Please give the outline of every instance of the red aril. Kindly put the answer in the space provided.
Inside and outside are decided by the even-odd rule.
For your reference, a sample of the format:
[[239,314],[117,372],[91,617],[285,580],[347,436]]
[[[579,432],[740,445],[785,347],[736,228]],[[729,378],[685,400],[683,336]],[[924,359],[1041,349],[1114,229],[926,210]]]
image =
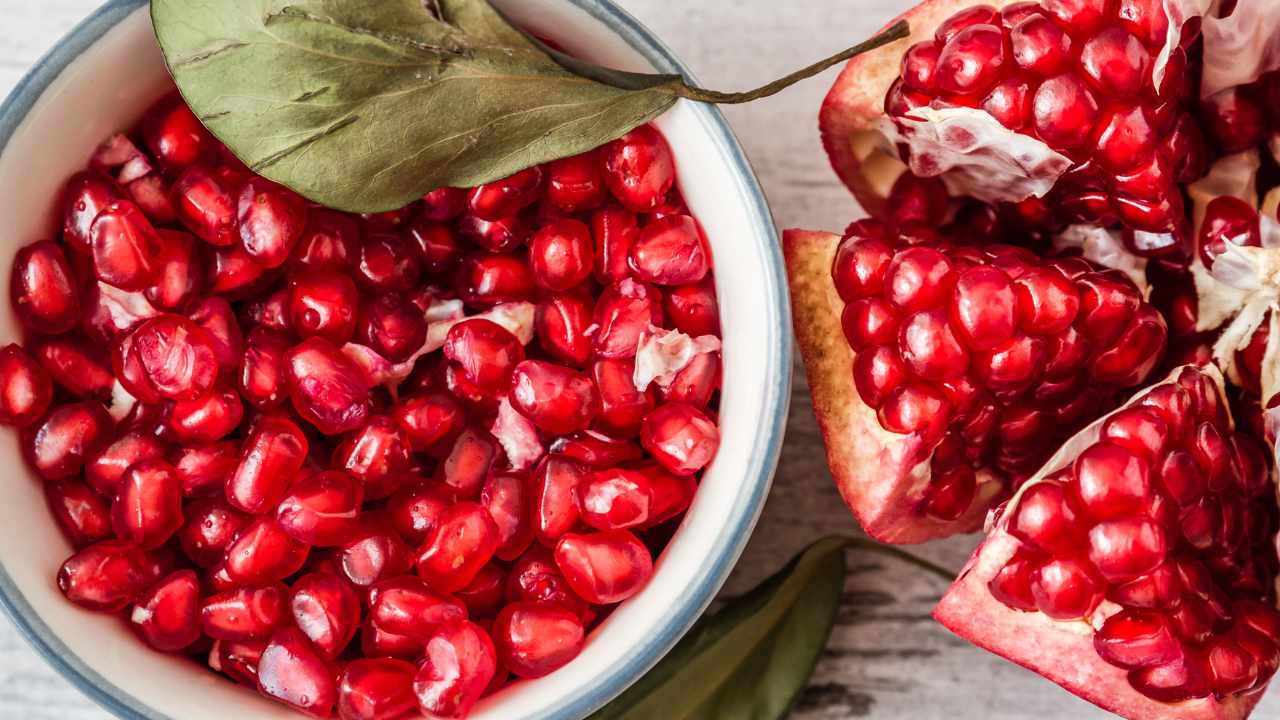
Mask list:
[[467,586],[455,592],[455,597],[463,603],[472,617],[490,617],[496,614],[505,602],[506,571],[504,566],[492,562],[485,565]]
[[299,427],[286,417],[265,415],[256,419],[250,429],[241,453],[239,465],[226,480],[226,495],[231,504],[254,515],[269,512],[280,502],[305,460],[310,445]]
[[354,589],[342,578],[335,574],[326,572],[315,572],[304,575],[293,583],[289,599],[289,608],[294,623],[311,641],[314,647],[327,658],[334,659],[340,655],[353,638],[359,626],[361,613],[360,601]]
[[435,527],[440,517],[453,501],[453,495],[445,485],[432,482],[419,481],[406,483],[389,498],[387,508],[388,520],[400,535],[413,545],[420,545]]
[[669,402],[660,406],[646,416],[641,429],[640,438],[642,446],[669,471],[682,475],[692,475],[706,466],[714,456],[719,446],[719,431],[717,426],[705,413],[690,405],[679,402]]
[[427,323],[422,311],[409,301],[396,294],[384,294],[360,304],[356,334],[358,340],[393,362],[400,362],[408,359],[423,348],[427,335]]
[[228,387],[216,387],[206,395],[195,400],[175,402],[169,412],[169,427],[175,439],[183,443],[211,444],[228,435],[239,426],[243,417],[243,407],[238,392]]
[[191,446],[179,448],[172,452],[171,461],[182,484],[184,497],[199,497],[224,494],[225,480],[238,467],[240,451],[237,443],[232,440],[205,446]]
[[195,571],[181,570],[173,573],[149,589],[137,600],[129,616],[135,630],[149,646],[161,652],[173,652],[181,650],[195,643],[201,637],[200,612],[200,587]]
[[258,264],[267,268],[277,267],[286,261],[305,228],[307,211],[305,200],[288,189],[257,177],[249,180],[240,190],[237,202],[240,240],[245,251]]
[[225,552],[225,569],[228,576],[234,583],[244,585],[267,584],[284,579],[298,571],[305,562],[309,548],[288,535],[273,517],[257,517],[243,528]]
[[313,337],[289,350],[285,358],[285,366],[288,389],[293,408],[308,422],[327,435],[338,435],[360,427],[367,419],[371,406],[369,381],[360,367],[329,341],[319,337]]
[[133,396],[144,402],[155,402],[161,398],[173,400],[193,400],[206,394],[212,387],[220,371],[217,348],[212,335],[202,327],[189,319],[174,315],[161,315],[140,325],[116,346],[112,361],[116,377]]
[[606,145],[599,150],[605,183],[614,197],[628,209],[634,212],[652,211],[662,203],[673,186],[675,179],[675,163],[670,149],[662,135],[652,125],[644,125],[633,130],[625,136]]
[[362,518],[362,526],[355,535],[355,538],[337,549],[337,563],[343,576],[357,587],[364,588],[386,579],[403,575],[409,572],[413,561],[412,550],[382,516],[366,512]]
[[494,645],[502,665],[520,678],[537,678],[542,677],[565,665],[580,653],[584,643],[585,630],[579,617],[563,607],[538,603],[522,602],[509,605],[501,611],[495,620],[493,628]]
[[91,401],[58,406],[49,413],[43,421],[24,430],[22,447],[26,460],[39,476],[46,480],[69,478],[78,474],[87,462],[107,443],[114,424],[111,418],[97,402]]
[[516,366],[524,357],[523,347],[517,338],[505,328],[490,320],[477,318],[458,323],[450,329],[443,349],[445,356],[458,366],[466,380],[487,391],[499,391],[505,389]]
[[611,604],[627,599],[644,587],[653,571],[650,551],[630,532],[623,530],[611,530],[584,535],[570,533],[563,536],[555,546],[555,561],[569,584],[579,596],[594,604]]
[[531,477],[532,520],[535,539],[546,545],[554,545],[561,536],[573,529],[580,517],[577,494],[578,487],[588,479],[588,472],[583,466],[572,460],[554,456],[544,459],[534,470]]
[[513,255],[482,253],[475,253],[464,257],[455,275],[454,286],[461,299],[471,305],[489,306],[499,303],[530,299],[535,293],[535,285],[532,271],[524,260]]
[[555,360],[577,366],[585,365],[590,359],[593,350],[591,337],[587,332],[593,322],[593,305],[590,296],[581,292],[549,294],[538,303],[535,318],[535,330],[539,346]]
[[112,535],[110,505],[87,484],[74,480],[45,483],[44,488],[47,505],[65,535],[77,549],[108,538]]
[[350,434],[334,451],[332,465],[349,473],[363,484],[365,497],[369,499],[381,499],[390,495],[398,486],[412,462],[408,438],[390,418],[380,415],[371,417],[364,425]]
[[366,236],[361,246],[356,265],[355,279],[371,291],[380,292],[405,291],[413,288],[419,280],[421,270],[419,258],[404,237],[398,234],[379,233]]
[[594,259],[593,243],[590,230],[583,222],[569,219],[556,222],[545,226],[534,235],[529,243],[530,265],[534,280],[540,287],[553,291],[565,291],[579,285],[591,275]]
[[589,604],[575,593],[556,564],[551,551],[541,546],[535,545],[515,562],[507,578],[506,587],[506,600],[512,604],[524,601],[556,605],[567,609],[583,619],[591,613]]
[[307,223],[301,236],[295,245],[288,263],[290,269],[319,271],[324,270],[348,270],[359,254],[360,229],[357,223],[348,216],[338,212],[324,209],[311,209],[307,215]]
[[154,307],[164,310],[180,310],[195,299],[203,288],[205,273],[203,258],[198,251],[195,238],[186,233],[168,230],[160,230],[161,242],[161,254],[158,260],[159,269],[154,284],[146,288],[144,294]]
[[147,556],[140,548],[122,541],[108,540],[81,549],[64,562],[57,574],[57,583],[64,596],[71,602],[91,610],[114,612],[121,610],[137,599],[153,581]]
[[591,220],[592,234],[596,242],[594,271],[596,279],[603,284],[609,284],[620,281],[630,276],[630,253],[638,235],[638,223],[634,214],[617,208],[604,208],[593,213]]
[[500,180],[475,187],[469,191],[467,199],[468,209],[477,216],[485,220],[497,220],[514,214],[536,200],[541,191],[544,179],[544,170],[540,167],[532,167]]
[[319,336],[339,345],[351,340],[355,333],[360,299],[355,283],[350,276],[334,270],[318,270],[294,275],[289,282],[289,292],[286,309],[290,327],[300,336],[304,338]]
[[334,667],[323,657],[300,630],[293,628],[284,628],[273,634],[258,663],[258,689],[261,694],[314,717],[326,717],[330,715],[337,700],[336,672]]
[[418,574],[434,589],[444,592],[453,592],[466,586],[492,557],[500,542],[499,528],[482,505],[461,501],[443,513],[434,529],[418,552],[416,560]]
[[185,505],[183,511],[185,521],[177,534],[180,547],[187,558],[203,569],[212,567],[222,560],[226,550],[239,532],[250,520],[250,516],[237,510],[221,497],[197,499]]
[[594,313],[594,320],[598,328],[594,337],[594,350],[598,357],[611,359],[631,357],[635,355],[640,336],[651,325],[661,325],[663,317],[662,310],[662,294],[655,288],[627,278],[605,289],[597,301]]
[[615,530],[650,524],[654,513],[654,490],[648,476],[638,471],[618,468],[593,472],[588,481],[577,488],[578,502],[583,522],[598,530]]
[[448,455],[443,458],[438,466],[437,475],[447,489],[459,497],[470,499],[476,497],[488,476],[496,456],[498,448],[489,434],[476,429],[469,429],[457,436]]
[[360,512],[364,496],[362,485],[348,473],[337,470],[328,470],[309,474],[293,483],[275,510],[277,522],[284,531],[300,542],[321,547],[342,545],[350,541],[358,533]]
[[91,225],[104,208],[123,198],[120,187],[109,178],[92,171],[77,174],[69,180],[64,193],[63,216],[63,233],[73,251],[91,255]]
[[413,687],[420,709],[428,718],[465,718],[488,686],[496,671],[497,665],[494,645],[487,634],[476,624],[464,620],[448,623],[439,628],[426,645],[425,658],[415,677]]
[[215,153],[216,142],[190,109],[175,93],[149,110],[142,123],[142,133],[147,147],[160,163],[171,170],[180,169],[208,159]]
[[211,595],[205,599],[201,608],[201,623],[204,634],[217,640],[242,642],[257,639],[266,640],[276,629],[289,621],[288,589],[280,584],[247,587]]
[[246,341],[243,357],[239,363],[238,390],[245,399],[258,410],[269,410],[280,405],[287,397],[285,360],[291,346],[287,336],[265,328],[257,328],[250,333]]
[[269,279],[266,268],[259,264],[241,247],[237,245],[216,248],[207,267],[206,286],[209,292],[231,299],[240,299],[254,293]]
[[410,577],[400,577],[382,581],[372,586],[369,591],[369,618],[379,629],[394,634],[413,638],[425,644],[442,624],[467,619],[467,609],[454,597],[434,591],[421,579]]
[[0,423],[20,428],[29,426],[39,420],[48,409],[52,400],[53,388],[49,373],[20,345],[10,344],[0,350]]
[[106,206],[93,222],[90,234],[95,273],[99,280],[123,290],[144,290],[153,282],[160,268],[162,245],[160,236],[140,208],[128,201],[119,201]]
[[413,691],[413,682],[418,669],[410,662],[389,658],[361,659],[353,660],[345,666],[338,680],[337,715],[342,720],[394,720],[405,716],[417,709],[417,699]]
[[617,439],[589,430],[584,432],[562,437],[554,441],[550,449],[551,453],[577,462],[592,468],[610,468],[640,459],[644,453],[635,441]]
[[485,483],[480,495],[480,502],[498,527],[499,545],[494,554],[500,560],[511,561],[518,557],[527,549],[533,538],[533,527],[530,515],[529,488],[525,478],[515,474],[494,474]]
[[417,219],[409,227],[407,231],[417,249],[425,272],[429,275],[440,275],[452,270],[461,259],[465,249],[456,232],[448,225],[429,220],[425,216]]
[[666,317],[675,328],[689,336],[720,335],[720,326],[719,311],[714,284],[707,280],[699,283],[670,287],[664,294],[664,312]]
[[10,297],[13,308],[25,327],[41,333],[56,334],[65,332],[75,327],[80,317],[80,300],[76,281],[68,261],[61,247],[51,241],[41,241],[20,249],[14,259],[10,279]]
[[112,525],[117,537],[146,549],[151,549],[164,544],[183,524],[181,485],[171,465],[158,459],[133,464],[123,474],[112,507]]
[[229,185],[226,178],[199,166],[193,166],[184,171],[176,180],[171,190],[171,200],[179,221],[190,231],[207,243],[222,247],[230,246],[239,242],[236,198],[239,188]]
[[466,420],[464,408],[449,395],[444,393],[429,393],[404,397],[393,407],[391,416],[407,439],[413,451],[436,453],[451,443],[465,427]]
[[225,299],[218,297],[206,297],[191,304],[187,312],[187,318],[206,331],[219,364],[219,373],[230,375],[243,358],[244,346],[244,338],[232,307]]
[[560,211],[568,213],[576,213],[589,210],[601,204],[605,198],[605,189],[597,154],[593,151],[570,157],[555,160],[548,164],[546,195],[548,201]]
[[598,404],[595,388],[590,377],[565,367],[537,360],[525,360],[515,367],[512,375],[510,397],[513,407],[527,417],[540,429],[551,434],[562,435],[585,429],[591,424]]
[[686,215],[670,215],[649,223],[640,232],[630,250],[629,263],[639,280],[660,285],[685,285],[701,281],[710,270],[710,261],[704,246],[701,230],[693,218]]
[[165,459],[165,447],[157,438],[139,431],[131,431],[123,434],[112,440],[91,458],[85,469],[86,481],[99,493],[108,497],[114,497],[119,487],[124,473],[135,463]]

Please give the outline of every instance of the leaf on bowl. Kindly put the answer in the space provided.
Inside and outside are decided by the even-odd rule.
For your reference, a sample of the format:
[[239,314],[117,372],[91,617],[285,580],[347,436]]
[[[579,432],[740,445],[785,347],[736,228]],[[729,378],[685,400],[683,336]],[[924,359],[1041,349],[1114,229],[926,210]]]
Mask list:
[[664,659],[632,687],[594,715],[589,720],[647,720],[651,719],[782,718],[805,686],[826,643],[844,586],[846,538],[832,537],[815,542],[769,580],[700,621]]
[[678,76],[637,74],[605,69],[558,53],[513,26],[485,0],[229,0],[151,0],[152,20],[166,63],[186,101],[210,130],[253,170],[319,203],[351,213],[396,210],[439,186],[468,187],[499,179],[531,166],[593,149],[656,117],[682,97],[715,102],[742,102],[769,94],[848,57],[906,35],[904,24],[823,62],[752,92],[726,94],[690,87]]

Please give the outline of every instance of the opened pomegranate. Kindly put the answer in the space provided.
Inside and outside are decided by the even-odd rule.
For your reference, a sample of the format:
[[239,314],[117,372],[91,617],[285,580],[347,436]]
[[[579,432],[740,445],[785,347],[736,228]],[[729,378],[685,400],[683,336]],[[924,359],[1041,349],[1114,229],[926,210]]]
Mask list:
[[511,675],[538,678],[573,660],[610,607],[641,591],[719,445],[720,334],[709,247],[697,221],[682,209],[671,151],[657,129],[645,126],[604,150],[548,164],[472,190],[441,188],[399,212],[360,216],[319,208],[244,169],[173,93],[150,110],[136,132],[108,139],[58,200],[60,225],[17,252],[11,301],[29,339],[0,352],[0,421],[21,433],[21,447],[74,554],[52,574],[71,603],[124,616],[143,641],[179,661],[197,656],[213,670],[308,715],[385,720],[419,709],[432,717],[462,717]]
[[834,169],[873,217],[850,224],[843,236],[791,230],[784,240],[800,344],[836,483],[869,535],[890,542],[916,542],[978,528],[987,516],[987,537],[934,614],[953,631],[1126,718],[1245,718],[1280,664],[1275,443],[1280,425],[1280,288],[1276,282],[1280,195],[1274,175],[1277,16],[1275,3],[1184,0],[928,0],[905,13],[911,37],[851,60],[825,100],[819,124]]

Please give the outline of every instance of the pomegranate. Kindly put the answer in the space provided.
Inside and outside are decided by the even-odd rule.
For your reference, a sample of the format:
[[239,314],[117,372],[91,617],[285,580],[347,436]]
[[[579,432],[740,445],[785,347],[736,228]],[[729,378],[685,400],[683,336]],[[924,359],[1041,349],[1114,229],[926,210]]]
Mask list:
[[528,169],[478,188],[440,189],[397,211],[359,216],[322,208],[247,170],[173,93],[147,112],[138,129],[103,142],[57,200],[59,227],[16,252],[10,299],[27,341],[0,349],[0,423],[16,427],[25,459],[39,479],[53,520],[76,550],[56,571],[58,588],[76,606],[122,615],[143,642],[175,659],[198,656],[210,669],[305,714],[351,720],[391,720],[412,712],[459,719],[511,677],[537,678],[575,659],[596,619],[643,587],[669,534],[651,529],[684,513],[718,444],[719,326],[709,245],[679,196],[673,154],[658,130],[646,125],[606,148]]

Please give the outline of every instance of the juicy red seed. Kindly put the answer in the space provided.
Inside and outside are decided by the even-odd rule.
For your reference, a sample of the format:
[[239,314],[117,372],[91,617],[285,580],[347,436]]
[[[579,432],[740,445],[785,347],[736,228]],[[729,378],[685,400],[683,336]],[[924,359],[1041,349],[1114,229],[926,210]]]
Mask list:
[[11,272],[10,295],[13,308],[24,325],[34,331],[50,334],[63,333],[75,327],[80,318],[80,300],[76,281],[66,256],[61,247],[51,241],[42,241],[21,248],[15,256]]
[[266,584],[278,581],[297,572],[305,562],[309,548],[292,539],[272,517],[260,517],[255,519],[241,531],[226,552],[225,569],[231,581],[243,585]]
[[439,452],[441,448],[448,446],[465,428],[466,420],[463,407],[447,393],[415,394],[404,398],[392,408],[392,417],[409,442],[413,452]]
[[652,558],[648,549],[631,532],[624,530],[613,530],[584,535],[568,533],[560,539],[555,548],[555,562],[574,591],[589,602],[597,604],[611,604],[627,599],[644,587],[653,572]]
[[159,260],[162,254],[162,243],[159,235],[139,207],[128,201],[120,201],[106,206],[94,221],[91,228],[91,241],[96,277],[103,282],[125,290],[144,290],[152,283],[159,269]]
[[358,318],[357,335],[359,341],[393,362],[404,361],[423,349],[427,335],[427,322],[422,311],[417,306],[397,294],[384,294],[361,304]]
[[655,491],[649,476],[639,471],[616,468],[592,473],[588,481],[576,488],[583,522],[599,530],[612,530],[652,524],[655,514]]
[[99,493],[108,497],[114,497],[119,487],[121,479],[128,468],[139,462],[164,459],[165,451],[164,445],[152,435],[136,431],[123,434],[111,441],[91,458],[85,469],[86,480]]
[[406,484],[394,493],[388,501],[387,511],[389,523],[407,540],[416,545],[420,545],[437,524],[440,516],[453,503],[453,497],[444,486],[427,483]]
[[532,228],[523,215],[515,215],[494,220],[486,220],[474,215],[466,215],[458,223],[458,232],[463,239],[491,253],[508,252],[513,251],[530,239]]
[[275,510],[277,521],[283,530],[300,542],[316,546],[338,546],[350,541],[358,530],[359,517],[364,495],[363,486],[350,475],[339,470],[329,470],[312,474],[295,482]]
[[1060,273],[1050,269],[1031,271],[1014,281],[1014,291],[1018,300],[1018,320],[1020,329],[1031,335],[1050,336],[1059,334],[1067,330],[1076,319],[1080,309],[1079,293],[1073,283]]
[[526,360],[517,365],[512,373],[510,399],[513,407],[527,417],[540,429],[556,435],[563,435],[586,429],[591,423],[598,405],[595,387],[589,376],[564,367],[536,360]]
[[366,514],[363,518],[363,527],[355,539],[339,548],[337,558],[340,571],[350,582],[359,587],[368,587],[380,581],[408,573],[411,566],[411,549],[380,515]]
[[948,423],[951,410],[947,398],[940,392],[928,386],[911,384],[900,386],[888,392],[879,410],[879,419],[884,429],[901,434],[919,434],[923,442],[930,444],[940,439]]
[[516,676],[524,678],[537,678],[542,677],[565,665],[580,653],[585,641],[585,628],[578,616],[563,607],[529,602],[512,603],[503,609],[494,622],[493,637],[499,660]]
[[630,275],[630,252],[638,234],[638,224],[635,215],[629,212],[614,208],[605,208],[593,213],[591,220],[592,234],[595,240],[595,275],[597,280],[604,284],[610,284],[624,279]]
[[250,179],[240,191],[237,208],[240,238],[244,249],[253,260],[263,267],[272,268],[284,264],[306,227],[307,208],[305,200],[288,189],[257,177]]
[[497,670],[497,658],[494,645],[487,633],[474,623],[463,620],[444,624],[426,644],[425,658],[418,670],[413,686],[420,710],[429,717],[452,718],[464,718],[488,687]]
[[82,549],[65,561],[59,569],[57,580],[61,592],[71,602],[91,610],[110,612],[119,611],[134,601],[152,582],[147,555],[139,548],[123,541],[107,540]]
[[922,42],[914,45],[904,54],[901,65],[900,74],[905,85],[912,90],[924,93],[937,93],[936,73],[940,50],[933,42]]
[[951,263],[940,251],[924,247],[913,247],[896,254],[885,269],[884,282],[884,293],[886,298],[903,312],[915,312],[939,306],[950,293],[954,282]]
[[969,356],[952,331],[946,313],[940,310],[917,312],[905,318],[901,324],[899,342],[901,355],[908,368],[917,376],[923,379],[937,381],[953,380],[963,374],[969,366]]
[[200,616],[200,586],[195,571],[184,570],[173,573],[152,587],[138,599],[130,615],[131,624],[149,646],[161,652],[173,652],[188,647],[201,636]]
[[337,700],[336,672],[328,660],[323,657],[300,630],[286,627],[273,634],[258,664],[258,690],[265,696],[313,716],[324,717],[330,715]]
[[1079,547],[1082,539],[1075,512],[1069,501],[1067,493],[1061,485],[1044,481],[1029,488],[1021,497],[1009,526],[1009,533],[1038,549],[1054,553],[1068,553]]
[[393,720],[404,716],[417,709],[417,699],[413,691],[413,681],[418,669],[413,663],[391,658],[361,658],[348,663],[343,669],[338,681],[337,714],[344,720]]
[[545,174],[542,168],[536,166],[516,173],[506,178],[475,187],[469,191],[467,201],[469,210],[481,219],[493,221],[513,215],[536,200],[542,188]]
[[545,226],[534,235],[529,244],[530,264],[535,282],[541,287],[553,291],[564,291],[579,285],[591,275],[594,261],[593,242],[590,229],[582,222],[575,220],[562,220]]
[[243,355],[244,338],[231,306],[225,299],[218,297],[208,297],[197,301],[188,308],[187,318],[206,331],[219,366],[219,372],[228,372],[239,364]]
[[1157,666],[1176,660],[1183,651],[1175,631],[1163,615],[1147,611],[1125,610],[1109,618],[1094,636],[1094,645],[1099,655],[1109,663],[1128,669]]
[[1005,565],[987,585],[996,599],[1007,606],[1015,609],[1029,612],[1037,609],[1036,601],[1031,588],[1036,567],[1031,560],[1016,557]]
[[719,447],[720,437],[718,427],[706,414],[690,405],[677,402],[670,402],[658,407],[647,416],[642,425],[640,436],[642,446],[669,471],[682,475],[694,474],[710,463]]
[[1073,75],[1059,75],[1042,83],[1033,98],[1033,116],[1035,129],[1042,140],[1057,150],[1075,150],[1088,141],[1090,133],[1098,116],[1098,103],[1089,89]]
[[181,442],[206,444],[216,442],[229,434],[239,426],[243,417],[243,406],[238,393],[227,387],[213,389],[208,395],[196,400],[175,402],[169,411],[169,427],[175,439]]
[[591,296],[581,292],[548,295],[538,304],[535,315],[535,331],[539,346],[553,358],[561,362],[580,366],[589,362],[592,352],[592,338],[587,332],[592,323],[593,302]]
[[402,235],[376,234],[366,237],[360,249],[356,270],[355,279],[370,290],[380,292],[408,291],[413,289],[418,283],[421,272],[421,264],[416,253]]
[[434,591],[421,579],[406,576],[385,580],[374,585],[368,591],[369,617],[377,627],[387,632],[413,638],[423,643],[427,642],[442,624],[464,620],[467,616],[467,609],[454,597]]
[[1248,150],[1261,144],[1267,129],[1268,120],[1263,108],[1241,88],[1231,88],[1217,93],[1201,101],[1200,116],[1206,131],[1216,147],[1229,154]]
[[1152,571],[1164,561],[1169,549],[1169,540],[1160,526],[1151,520],[1128,518],[1100,523],[1088,533],[1088,557],[1104,578],[1113,583],[1125,582]]
[[960,95],[981,94],[990,89],[1009,61],[1009,49],[1003,34],[999,28],[991,25],[972,25],[958,32],[946,41],[938,60],[937,85],[942,92]]
[[1100,442],[1085,450],[1075,462],[1074,473],[1076,478],[1075,491],[1082,508],[1094,520],[1116,519],[1140,511],[1142,504],[1151,493],[1149,464],[1142,456],[1127,448],[1111,442]]
[[1029,72],[1042,77],[1049,77],[1064,69],[1064,65],[1071,60],[1072,39],[1059,25],[1044,15],[1030,15],[1013,26],[1010,35],[1013,57],[1018,66]]
[[592,367],[592,377],[597,388],[600,404],[598,421],[608,431],[621,437],[637,435],[644,419],[654,407],[654,399],[650,393],[638,390],[634,383],[634,360],[628,359],[600,359]]
[[246,512],[257,514],[269,512],[281,501],[295,475],[303,466],[309,447],[308,440],[297,425],[283,416],[261,416],[254,422],[245,441],[238,466],[226,481],[226,498],[236,507]]
[[[71,336],[64,336],[47,339],[35,345],[33,350],[44,370],[41,374],[51,378],[61,388],[80,398],[94,397],[105,400],[110,398],[115,379],[108,360],[97,353],[89,344]],[[27,378],[15,378],[18,384],[15,390],[20,393],[30,390]]]
[[1140,40],[1121,28],[1111,27],[1103,30],[1085,42],[1081,49],[1080,64],[1084,77],[1091,82],[1096,91],[1118,98],[1128,98],[1140,92],[1148,78],[1152,58]]
[[206,394],[212,387],[221,370],[214,338],[207,330],[189,319],[174,315],[162,315],[145,322],[118,344],[112,361],[116,376],[129,392],[144,402],[165,398],[173,400],[194,400]]
[[112,525],[117,537],[147,549],[155,548],[165,543],[183,524],[181,485],[172,467],[163,461],[153,460],[134,464],[124,474],[112,505]]
[[1108,418],[1102,429],[1102,437],[1116,444],[1143,455],[1149,462],[1154,462],[1161,457],[1168,441],[1168,427],[1159,413],[1149,408],[1135,407],[1123,410]]
[[252,331],[246,341],[243,357],[239,364],[238,388],[244,399],[259,410],[268,410],[279,406],[287,396],[285,359],[290,347],[288,337],[266,328],[257,328]]
[[238,244],[234,246],[217,248],[207,268],[206,286],[209,292],[237,300],[250,294],[265,280],[267,269],[254,261]]
[[455,285],[462,299],[473,305],[490,305],[527,299],[534,295],[535,283],[532,272],[525,261],[514,255],[472,254],[464,258],[458,271]]
[[476,503],[461,502],[446,511],[419,551],[416,562],[419,575],[436,589],[446,592],[458,590],[470,583],[481,569],[493,556],[500,542],[499,529],[484,507]]
[[661,293],[652,287],[629,279],[625,279],[606,289],[598,299],[594,312],[594,323],[598,328],[594,337],[594,348],[597,356],[604,358],[622,358],[635,356],[640,336],[651,325],[658,326],[662,324]]
[[91,225],[103,209],[122,198],[121,188],[110,179],[95,172],[82,172],[72,177],[68,183],[64,192],[63,211],[63,232],[72,248],[87,253],[91,252]]
[[443,348],[445,356],[458,365],[467,380],[487,390],[499,391],[506,388],[516,365],[524,359],[524,348],[513,334],[493,321],[477,318],[458,323],[450,329]]
[[361,369],[335,345],[321,337],[312,337],[289,350],[285,357],[285,368],[289,395],[294,409],[308,422],[327,435],[337,435],[357,428],[364,424],[371,408],[369,380]]
[[657,208],[665,199],[675,182],[675,165],[671,150],[662,134],[650,125],[642,125],[624,136],[606,145],[599,150],[605,183],[613,195],[624,207],[634,212],[646,212]]
[[641,230],[630,251],[630,264],[639,280],[661,285],[682,285],[701,281],[710,270],[710,262],[704,244],[701,231],[696,221],[688,215],[672,215],[650,222]]
[[498,452],[497,445],[489,434],[475,429],[468,429],[458,435],[451,448],[438,467],[437,474],[439,478],[447,488],[463,498],[472,499],[479,493],[490,472]]
[[533,538],[533,526],[530,511],[530,488],[522,476],[510,474],[496,474],[488,479],[481,491],[480,502],[486,509],[498,528],[500,544],[495,553],[496,558],[503,560],[514,560],[526,550]]
[[49,373],[25,350],[20,345],[10,344],[0,350],[0,423],[21,428],[29,426],[38,421],[49,408],[52,398],[53,388]]
[[399,485],[412,461],[409,440],[394,421],[385,416],[372,416],[366,424],[349,435],[334,451],[332,465],[349,473],[363,484],[366,500],[382,499],[390,495]]
[[25,458],[32,468],[46,481],[67,478],[78,474],[87,461],[109,442],[109,435],[115,423],[102,407],[94,401],[59,406],[53,409],[41,423],[28,427],[24,432],[22,444]]
[[211,638],[228,641],[245,641],[257,639],[267,639],[274,630],[288,621],[288,589],[282,584],[237,589],[212,595],[205,599],[201,608],[202,631]]
[[1207,206],[1199,235],[1200,256],[1207,267],[1212,268],[1217,257],[1225,252],[1230,245],[1257,247],[1261,246],[1260,216],[1252,206],[1237,198],[1230,196],[1223,196],[1213,199]]
[[171,190],[171,200],[181,224],[207,243],[222,247],[230,246],[238,243],[236,187],[229,185],[224,178],[200,166],[193,166],[184,171],[175,182]]
[[580,516],[577,501],[577,488],[589,477],[586,469],[577,462],[559,457],[548,457],[541,462],[532,473],[532,509],[534,533],[538,541],[546,545],[554,545],[558,539],[576,525]]
[[1036,571],[1033,576],[1031,588],[1039,610],[1055,620],[1073,620],[1087,617],[1103,599],[1103,584],[1083,560],[1067,559],[1052,559]]
[[290,327],[301,337],[321,336],[339,345],[349,341],[355,333],[359,306],[359,294],[352,277],[337,271],[309,271],[290,279],[286,310]]
[[108,538],[113,534],[109,504],[87,484],[73,480],[44,483],[44,491],[48,507],[66,536],[77,549]]
[[238,533],[250,520],[249,516],[237,510],[222,498],[201,498],[188,504],[183,509],[185,522],[178,532],[178,539],[184,554],[199,567],[208,568],[217,564]]
[[546,193],[548,201],[562,212],[573,213],[589,210],[600,205],[605,199],[605,188],[597,154],[594,151],[553,161],[548,165],[548,179]]
[[637,442],[612,438],[593,431],[586,431],[557,439],[550,448],[550,452],[593,468],[612,468],[642,458],[642,451]]
[[951,306],[951,317],[956,334],[975,350],[987,350],[1012,337],[1014,330],[1018,305],[1016,301],[1015,291],[1006,274],[999,269],[988,267],[977,267],[965,271],[958,277]]
[[356,222],[348,216],[332,210],[314,209],[308,212],[307,223],[300,238],[294,246],[289,262],[289,268],[299,270],[349,270],[359,253],[360,230]]
[[714,285],[708,280],[694,285],[685,285],[669,288],[664,295],[664,310],[667,320],[678,330],[692,337],[721,334],[718,303]]
[[316,649],[326,657],[332,659],[340,655],[353,638],[360,624],[361,612],[360,600],[355,591],[344,579],[330,572],[312,572],[293,582],[289,599],[289,607],[294,623],[312,642]]

